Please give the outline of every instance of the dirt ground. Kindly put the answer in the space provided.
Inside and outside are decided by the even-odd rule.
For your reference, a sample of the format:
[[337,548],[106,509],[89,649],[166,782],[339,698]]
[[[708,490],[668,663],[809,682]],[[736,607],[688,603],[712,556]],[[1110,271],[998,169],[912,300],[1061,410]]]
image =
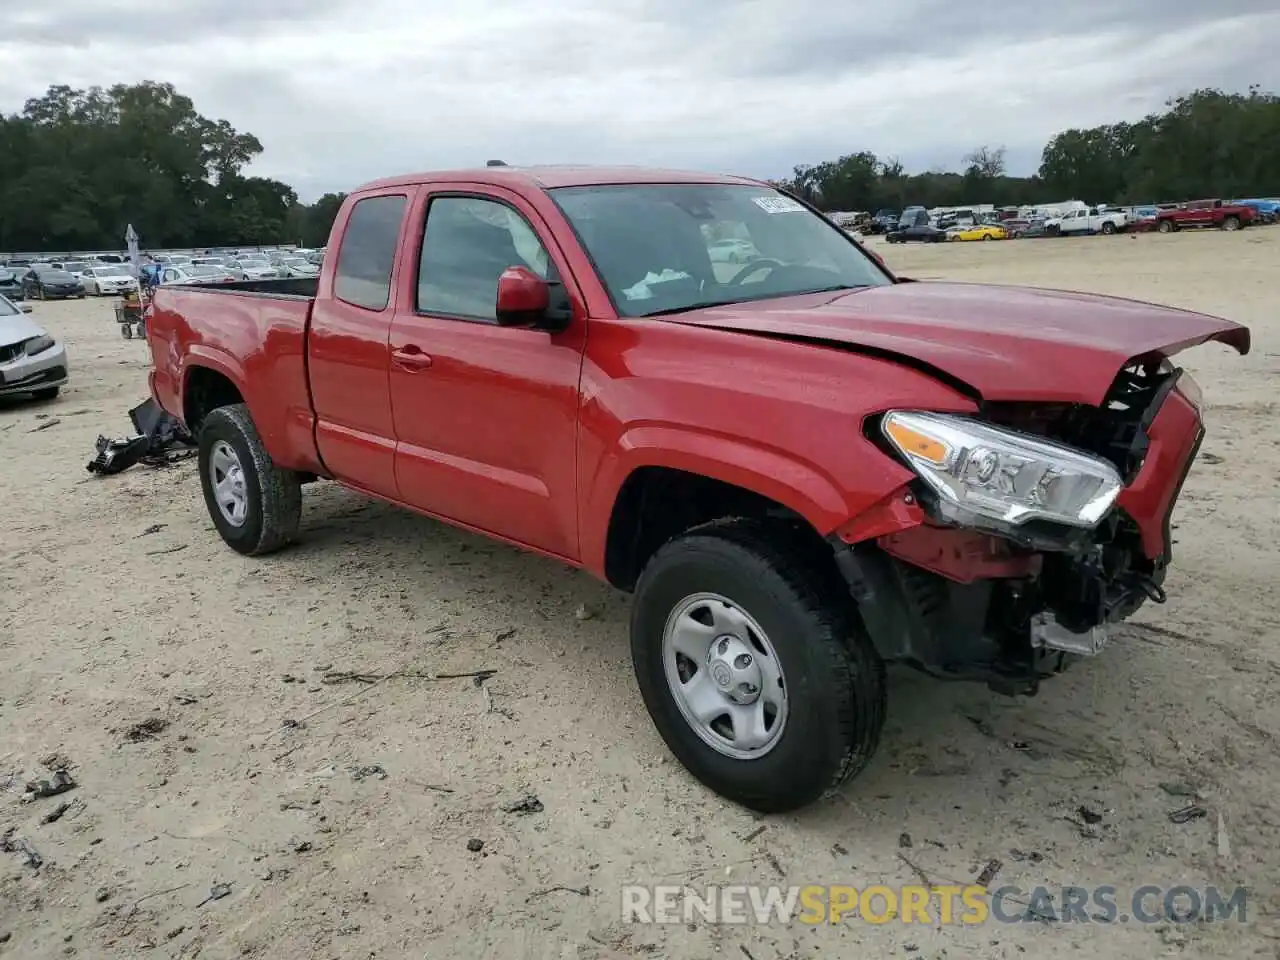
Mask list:
[[[120,337],[107,300],[37,305],[35,316],[69,345],[73,382],[56,402],[0,405],[0,831],[15,828],[0,856],[0,957],[550,958],[1050,957],[1280,957],[1275,882],[1280,865],[1279,540],[1274,405],[1280,353],[1280,230],[877,248],[905,275],[1063,287],[1163,301],[1252,324],[1255,350],[1247,359],[1214,345],[1183,355],[1210,402],[1208,438],[1180,502],[1169,604],[1145,607],[1112,648],[1023,700],[894,673],[888,727],[877,759],[839,798],[794,816],[761,819],[718,800],[669,759],[639,700],[627,653],[627,598],[557,565],[320,484],[305,496],[303,541],[267,560],[244,559],[220,544],[206,515],[193,462],[98,479],[84,471],[98,434],[128,434],[127,409],[145,397],[146,348]],[[1032,923],[935,926],[847,921],[835,926],[624,925],[620,889],[627,883],[893,884],[970,882],[993,860],[1000,861],[992,886],[1114,885],[1123,897],[1141,884],[1250,885],[1247,924]],[[65,764],[79,786],[60,796],[22,803],[24,783]],[[1197,791],[1207,816],[1178,824],[1168,818]],[[488,682],[425,676],[495,670]],[[528,793],[541,803],[532,813],[505,810]],[[44,859],[40,870],[25,864],[24,838]],[[344,672],[391,678],[330,683]],[[229,884],[228,895],[205,902],[215,884]]]

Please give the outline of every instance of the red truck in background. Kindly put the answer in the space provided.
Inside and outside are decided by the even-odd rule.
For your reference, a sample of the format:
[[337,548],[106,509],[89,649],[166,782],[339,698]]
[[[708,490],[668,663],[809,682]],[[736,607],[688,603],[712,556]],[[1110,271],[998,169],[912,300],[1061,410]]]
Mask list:
[[[1189,346],[1217,340],[1247,353],[1250,331],[1235,323],[1183,310],[1078,293],[902,279],[810,206],[761,182],[733,177],[631,169],[494,167],[384,179],[350,193],[338,214],[319,278],[157,289],[148,326],[153,397],[197,435],[203,495],[217,532],[237,552],[264,555],[296,538],[303,485],[321,478],[580,567],[633,596],[631,647],[639,691],[664,741],[695,777],[724,796],[759,811],[789,811],[821,797],[866,765],[877,745],[886,710],[885,662],[903,662],[942,678],[980,680],[1005,693],[1034,693],[1041,680],[1102,649],[1113,626],[1149,599],[1160,602],[1171,549],[1170,514],[1203,435],[1199,388],[1168,357]],[[717,261],[709,251],[729,240],[751,253],[744,264]]]
[[1160,205],[1156,215],[1156,229],[1163,234],[1187,228],[1212,227],[1233,231],[1252,224],[1258,213],[1253,207],[1236,204],[1225,204],[1219,198],[1181,203],[1175,206]]

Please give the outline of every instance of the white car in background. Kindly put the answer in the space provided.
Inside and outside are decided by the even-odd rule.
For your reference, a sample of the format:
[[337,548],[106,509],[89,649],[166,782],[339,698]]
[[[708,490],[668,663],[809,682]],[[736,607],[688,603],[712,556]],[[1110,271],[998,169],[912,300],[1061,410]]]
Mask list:
[[750,260],[759,258],[759,252],[749,240],[729,238],[712,242],[708,247],[709,256],[713,263],[744,263]]
[[160,285],[207,285],[234,282],[237,278],[223,266],[210,264],[193,264],[184,266],[165,266],[161,272]]
[[317,277],[319,272],[319,266],[306,259],[301,257],[289,257],[281,260],[279,267],[285,277]]
[[30,304],[16,305],[6,297],[0,295],[0,396],[29,395],[39,400],[53,399],[68,379],[68,367],[65,348],[26,315],[32,311]]
[[250,280],[273,279],[280,275],[276,267],[271,264],[266,258],[252,257],[242,257],[228,261],[225,265],[228,270],[242,280]]
[[121,295],[138,289],[138,282],[126,265],[90,266],[80,277],[87,293],[96,296]]

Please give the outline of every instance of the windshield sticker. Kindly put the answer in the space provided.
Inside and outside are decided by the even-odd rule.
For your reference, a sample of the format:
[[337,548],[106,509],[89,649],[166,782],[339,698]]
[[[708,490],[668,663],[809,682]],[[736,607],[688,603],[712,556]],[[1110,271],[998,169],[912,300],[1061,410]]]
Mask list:
[[803,212],[807,209],[798,202],[788,197],[775,195],[752,198],[754,202],[767,213],[774,214],[793,212]]

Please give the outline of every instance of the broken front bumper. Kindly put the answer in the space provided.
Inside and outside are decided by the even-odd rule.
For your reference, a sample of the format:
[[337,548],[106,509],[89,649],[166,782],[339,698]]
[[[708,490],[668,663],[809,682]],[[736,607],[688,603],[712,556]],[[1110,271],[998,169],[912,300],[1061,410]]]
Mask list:
[[883,660],[904,662],[940,677],[985,681],[1004,692],[1032,692],[1042,678],[1062,670],[1071,660],[1103,651],[1116,624],[1131,616],[1145,601],[1164,602],[1163,582],[1171,556],[1171,514],[1204,435],[1198,387],[1187,377],[1172,377],[1142,416],[1135,468],[1110,515],[1094,530],[1019,529],[1006,536],[955,527],[939,521],[920,492],[903,488],[897,501],[884,501],[870,520],[853,524],[831,539],[836,559],[869,635]]

